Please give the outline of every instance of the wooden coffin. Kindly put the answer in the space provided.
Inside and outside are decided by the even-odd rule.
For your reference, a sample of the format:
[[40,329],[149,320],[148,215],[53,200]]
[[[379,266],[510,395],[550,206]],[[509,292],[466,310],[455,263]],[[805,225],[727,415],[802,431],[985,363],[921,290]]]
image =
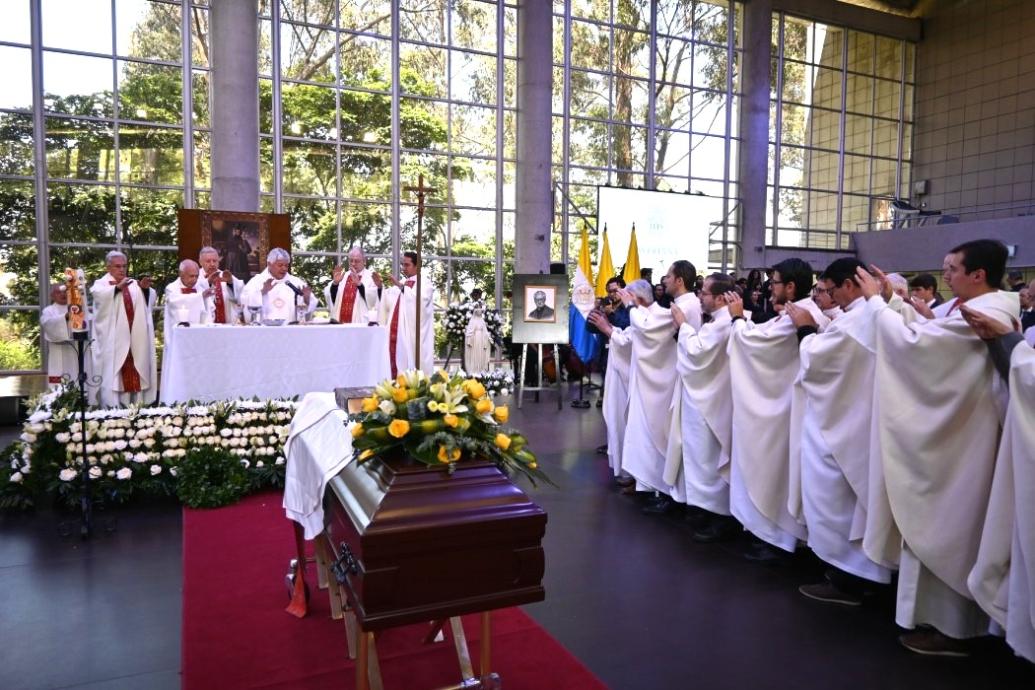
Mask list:
[[492,463],[467,462],[457,465],[454,474],[404,457],[350,463],[329,484],[325,495],[326,539],[336,561],[332,570],[343,587],[362,628],[369,631],[541,601],[546,596],[542,584],[545,564],[542,543],[548,516]]

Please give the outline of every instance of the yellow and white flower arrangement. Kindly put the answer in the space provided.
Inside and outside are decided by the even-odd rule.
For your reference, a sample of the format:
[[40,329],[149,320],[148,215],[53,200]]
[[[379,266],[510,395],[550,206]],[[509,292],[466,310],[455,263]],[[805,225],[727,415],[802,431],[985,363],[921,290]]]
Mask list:
[[446,466],[451,473],[456,463],[469,460],[486,460],[494,462],[507,472],[520,472],[532,481],[549,479],[539,468],[536,457],[527,447],[527,439],[519,433],[501,426],[509,420],[509,407],[495,404],[483,383],[460,373],[452,375],[440,370],[430,377],[418,369],[399,373],[395,380],[387,380],[376,386],[372,395],[362,401],[361,412],[350,416],[354,449],[360,462],[393,452],[403,451],[417,460],[431,466]]

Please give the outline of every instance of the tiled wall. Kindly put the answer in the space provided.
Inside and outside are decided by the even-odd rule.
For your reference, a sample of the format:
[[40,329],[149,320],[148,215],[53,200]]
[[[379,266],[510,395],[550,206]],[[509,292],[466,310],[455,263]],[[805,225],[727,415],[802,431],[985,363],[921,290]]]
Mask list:
[[928,180],[928,194],[912,197],[912,203],[926,202],[928,210],[963,211],[960,221],[1035,213],[1035,39],[1035,0],[972,0],[956,3],[941,3],[938,12],[924,21],[924,39],[918,46],[917,62],[916,121],[913,180]]

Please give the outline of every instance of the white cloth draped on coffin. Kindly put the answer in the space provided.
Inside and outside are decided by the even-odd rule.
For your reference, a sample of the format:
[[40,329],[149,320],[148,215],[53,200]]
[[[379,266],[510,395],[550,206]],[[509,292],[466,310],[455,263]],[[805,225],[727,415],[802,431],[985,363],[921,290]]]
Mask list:
[[288,517],[303,526],[305,539],[314,540],[323,530],[324,519],[322,501],[326,484],[350,462],[353,456],[352,435],[347,413],[338,407],[333,393],[310,393],[304,397],[292,420],[289,435],[284,448],[286,461],[283,506]]
[[[965,581],[975,562],[992,479],[1003,406],[997,398],[1006,389],[998,379],[984,345],[956,309],[950,316],[907,324],[878,297],[869,298],[866,307],[877,326],[877,352],[875,388],[879,449],[890,510],[906,544],[922,565],[961,597],[971,598]],[[1007,324],[1020,312],[1017,294],[996,291],[968,300],[969,307]]]
[[678,332],[677,355],[677,370],[681,384],[675,401],[667,451],[665,481],[671,486],[677,499],[717,514],[729,515],[729,465],[732,440],[732,411],[727,346],[732,323],[728,308],[724,307],[711,314],[711,320],[697,329],[684,323]]
[[[791,411],[794,384],[799,368],[797,329],[787,315],[781,315],[758,326],[741,319],[734,323],[728,345],[732,400],[731,508],[734,515],[753,534],[779,548],[792,552],[797,539],[805,538],[805,530],[789,512]],[[810,297],[794,303],[809,311],[820,330],[830,323]]]
[[1035,663],[1035,350],[1021,343],[1014,348],[1011,359],[1010,382],[1010,402],[997,459],[990,499],[976,564],[968,578],[968,586],[981,608],[1005,630],[1007,642],[1016,653]]
[[[678,390],[678,378],[675,371],[675,329],[670,310],[655,303],[646,308],[638,307],[630,310],[630,333],[632,337],[632,350],[629,383],[629,414],[622,454],[622,467],[643,486],[668,494],[668,486],[663,477],[674,396]],[[701,324],[700,302],[691,292],[674,299],[674,305],[682,309],[692,327],[699,328]]]

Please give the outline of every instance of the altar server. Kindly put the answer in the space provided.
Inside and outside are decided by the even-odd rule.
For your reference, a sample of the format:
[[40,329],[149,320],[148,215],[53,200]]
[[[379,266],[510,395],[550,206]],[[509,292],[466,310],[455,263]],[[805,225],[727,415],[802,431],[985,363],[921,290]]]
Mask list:
[[[651,513],[664,513],[674,507],[664,475],[668,440],[673,410],[672,405],[677,388],[675,327],[670,309],[661,306],[656,302],[647,308],[639,307],[632,294],[627,290],[619,293],[625,306],[630,308],[630,328],[632,339],[632,350],[629,383],[629,415],[622,453],[622,467],[637,480],[637,489],[659,492],[656,502],[644,510]],[[666,292],[694,329],[700,328],[702,320],[700,301],[692,292],[697,275],[692,262],[681,260],[673,263],[663,281]]]
[[[65,284],[52,284],[50,296],[52,303],[42,310],[40,318],[40,325],[43,336],[48,345],[47,365],[48,383],[52,388],[58,386],[66,379],[76,382],[79,372],[78,357],[68,318],[67,290]],[[84,365],[89,371],[92,367],[90,350],[86,351]]]
[[377,321],[379,304],[383,287],[383,282],[380,274],[367,268],[365,255],[361,247],[353,247],[348,254],[348,271],[339,265],[334,267],[331,282],[324,289],[325,299],[330,308],[331,318],[340,323],[354,323],[366,325]]
[[[811,267],[801,259],[789,258],[774,266],[771,282],[773,303],[781,315],[762,324],[753,324],[743,319],[743,302],[734,294],[730,294],[730,312],[734,322],[729,342],[732,401],[731,509],[734,516],[761,541],[788,552],[794,552],[798,540],[805,538],[805,529],[788,510],[790,482],[790,430],[793,387],[799,368],[797,329],[784,308],[787,303],[793,303],[809,312],[821,330],[830,322],[810,297],[813,275]],[[754,560],[772,560],[779,554],[757,543],[747,557]]]
[[[791,437],[791,464],[800,466],[800,495],[793,479],[789,495],[791,514],[803,518],[808,528],[808,545],[819,558],[833,567],[824,582],[802,586],[799,591],[811,599],[851,606],[860,605],[869,583],[890,583],[892,564],[874,562],[863,551],[862,544],[867,512],[871,426],[876,344],[872,317],[866,313],[864,298],[855,274],[864,265],[855,258],[835,259],[820,278],[822,283],[831,285],[832,298],[844,312],[821,333],[808,334],[800,344],[801,371],[798,380],[793,414],[797,417],[791,428],[800,431]],[[811,314],[789,303],[787,313],[798,329],[816,330]]]
[[[606,375],[607,384],[604,389],[602,410],[607,436],[607,452],[609,464],[616,478],[629,476],[622,466],[622,456],[629,405],[629,380],[632,350],[632,335],[630,329],[617,327],[603,311],[595,310],[590,313],[590,321],[609,341]],[[634,298],[639,309],[649,310],[653,302],[653,287],[647,280],[639,279],[629,284],[627,290]]]
[[677,368],[680,384],[673,404],[674,412],[669,440],[665,481],[672,486],[677,499],[705,511],[705,519],[694,533],[694,541],[711,542],[733,536],[741,530],[731,515],[729,495],[729,467],[732,438],[732,410],[727,345],[732,323],[726,295],[734,291],[733,278],[716,272],[704,281],[701,294],[702,308],[708,316],[699,328],[694,328],[677,308],[672,309],[673,320],[678,327]]
[[199,253],[200,275],[197,286],[200,291],[212,290],[212,297],[210,309],[212,316],[212,322],[218,324],[232,324],[235,318],[237,310],[242,306],[240,302],[244,288],[244,282],[227,270],[220,271],[219,266],[220,257],[218,252],[215,248],[208,246],[202,248]]
[[167,348],[172,345],[172,329],[181,324],[202,324],[209,322],[209,313],[208,304],[214,292],[213,288],[201,289],[199,283],[200,266],[192,260],[186,259],[180,262],[178,278],[167,285],[165,290],[164,327]]
[[419,256],[414,252],[405,252],[401,262],[402,276],[399,280],[389,277],[384,280],[392,285],[382,293],[379,322],[389,328],[389,353],[393,378],[400,372],[420,367],[429,377],[434,371],[434,289],[430,279],[422,273],[419,278],[421,284],[420,363],[416,363],[415,352],[417,301],[417,281],[421,266]]
[[304,279],[289,273],[291,257],[287,251],[281,248],[273,248],[267,256],[266,268],[247,283],[242,293],[242,302],[249,307],[261,307],[263,320],[283,320],[290,323],[296,320],[296,303],[303,305],[306,314],[311,315],[318,306],[318,301],[312,294],[311,289]]
[[127,276],[127,256],[119,251],[110,251],[106,257],[108,273],[90,286],[94,308],[94,332],[93,359],[94,373],[102,378],[97,399],[102,406],[114,406],[154,402],[158,384],[152,314],[147,305],[147,299],[136,281]]
[[[987,634],[989,621],[970,595],[966,579],[975,562],[990,491],[1004,406],[1002,382],[985,352],[985,345],[970,329],[958,308],[944,317],[907,324],[879,298],[877,281],[860,269],[859,280],[876,333],[875,411],[886,492],[893,520],[903,539],[899,573],[896,623],[908,629],[927,624],[934,629],[916,631],[899,638],[905,647],[921,654],[964,655],[968,650],[961,640]],[[945,257],[943,277],[959,304],[1008,326],[1020,314],[1017,293],[1000,291],[1008,249],[996,240],[975,240],[956,247]]]

